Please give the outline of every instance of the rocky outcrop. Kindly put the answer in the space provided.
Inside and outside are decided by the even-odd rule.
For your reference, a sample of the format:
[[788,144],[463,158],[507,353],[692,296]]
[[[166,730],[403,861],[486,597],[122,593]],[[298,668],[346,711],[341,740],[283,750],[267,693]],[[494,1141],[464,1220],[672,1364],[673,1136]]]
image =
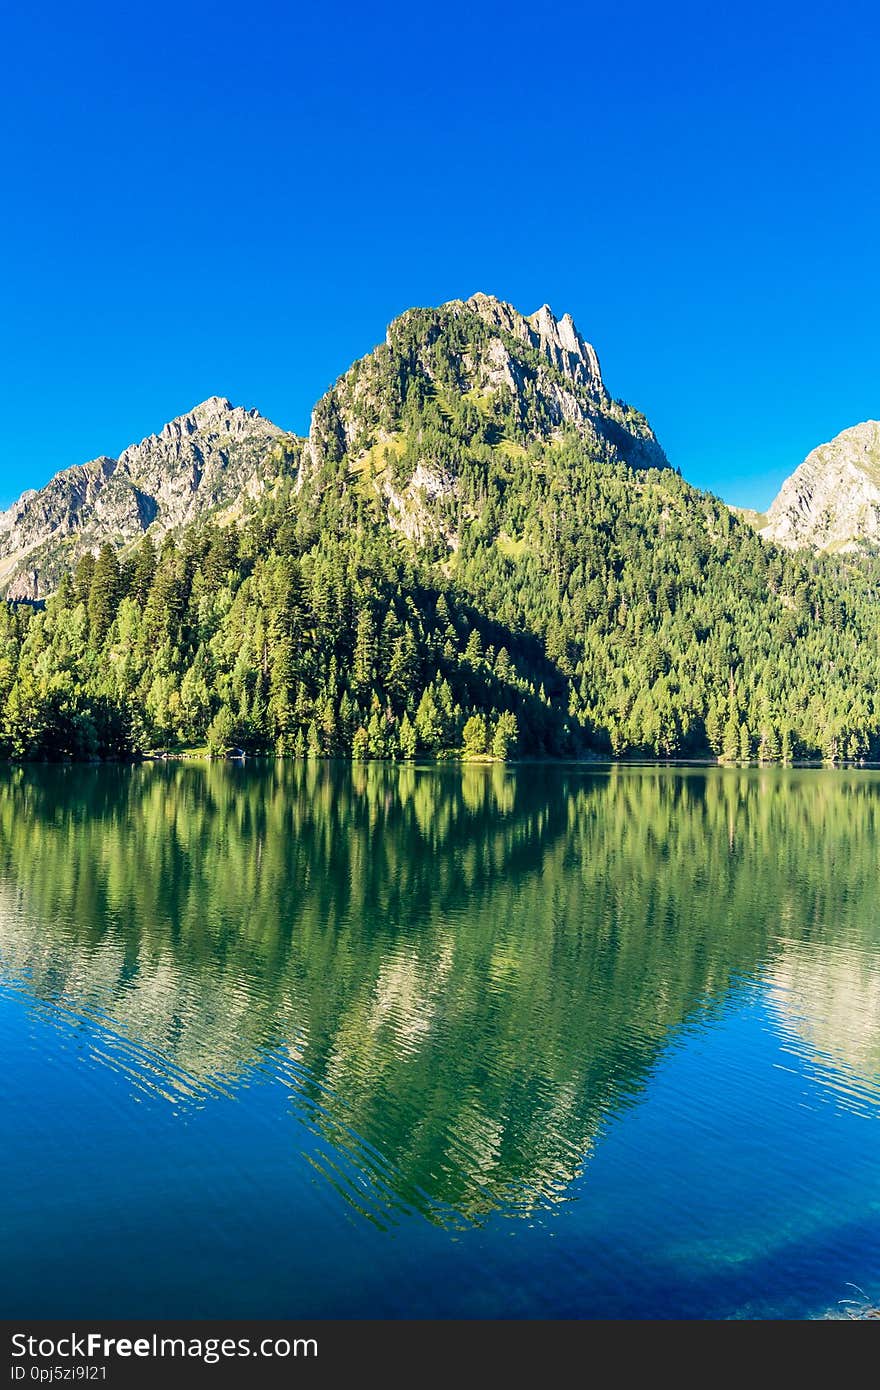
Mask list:
[[381,478],[380,491],[387,504],[386,514],[390,529],[400,532],[416,545],[422,546],[441,539],[451,552],[458,548],[458,538],[454,529],[432,508],[431,504],[458,495],[455,477],[447,471],[434,468],[420,461],[403,489],[399,491],[387,477]]
[[18,602],[35,603],[40,599],[39,573],[36,569],[20,571],[9,586],[5,597],[11,602]]
[[465,301],[453,301],[444,307],[465,318],[472,313],[498,335],[490,338],[485,364],[475,361],[478,384],[485,389],[504,383],[523,400],[521,415],[526,424],[531,413],[536,437],[555,434],[569,425],[610,457],[638,468],[668,467],[668,461],[645,417],[628,405],[611,397],[602,378],[598,356],[593,346],[581,336],[568,312],[558,321],[547,304],[528,317],[491,296],[477,294]]
[[104,487],[116,467],[116,460],[105,456],[87,463],[65,470],[55,475],[42,490],[29,490],[5,512],[0,513],[0,544],[5,552],[24,550],[54,534],[64,535],[77,529],[92,512]]
[[880,422],[869,420],[845,430],[829,442],[813,450],[784,484],[768,510],[760,535],[789,549],[805,547],[826,551],[852,550],[869,543],[880,543]]
[[125,449],[117,459],[105,457],[59,472],[43,489],[27,492],[0,517],[0,586],[10,598],[38,599],[53,589],[61,572],[87,550],[96,550],[105,540],[120,548],[149,531],[158,538],[218,509],[233,507],[261,491],[266,482],[297,457],[298,441],[253,410],[246,410],[214,396],[166,425],[161,432]]
[[552,366],[573,383],[588,388],[598,399],[607,397],[595,349],[582,338],[568,312],[558,322],[547,304],[530,316],[523,316],[511,306],[485,294],[477,293],[466,301],[452,301],[447,307],[474,312],[489,325],[518,340],[547,359]]

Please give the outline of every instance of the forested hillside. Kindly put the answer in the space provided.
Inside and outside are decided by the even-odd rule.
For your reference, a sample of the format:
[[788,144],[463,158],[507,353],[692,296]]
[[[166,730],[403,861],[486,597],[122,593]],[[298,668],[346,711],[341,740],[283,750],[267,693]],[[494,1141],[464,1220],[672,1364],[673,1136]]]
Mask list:
[[0,749],[11,757],[79,757],[201,745],[298,756],[402,758],[460,752],[473,756],[716,755],[729,759],[864,758],[880,753],[880,573],[872,557],[818,556],[769,546],[717,499],[693,489],[668,465],[644,418],[607,394],[594,353],[570,324],[543,311],[529,319],[483,296],[436,310],[413,310],[392,325],[386,343],[348,372],[316,407],[310,439],[234,517],[195,522],[164,538],[85,554],[42,609],[22,604],[0,608]]

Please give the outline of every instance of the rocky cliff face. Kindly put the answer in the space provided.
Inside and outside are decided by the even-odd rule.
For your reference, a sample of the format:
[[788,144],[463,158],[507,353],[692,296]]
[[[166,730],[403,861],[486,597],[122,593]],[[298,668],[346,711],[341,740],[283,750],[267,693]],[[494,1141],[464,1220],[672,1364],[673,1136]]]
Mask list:
[[813,450],[784,484],[768,510],[760,535],[788,548],[809,547],[825,551],[852,550],[866,543],[880,543],[880,422],[870,420],[843,431],[831,441]]
[[458,312],[474,312],[490,327],[517,340],[542,356],[573,384],[585,387],[597,399],[606,398],[606,393],[595,349],[583,339],[577,330],[570,315],[566,313],[558,322],[547,304],[530,316],[523,316],[511,306],[485,294],[477,293],[467,301],[453,301],[448,307]]
[[267,481],[296,457],[299,442],[254,411],[234,406],[227,400],[215,396],[165,426],[161,432],[125,449],[118,459],[105,457],[59,472],[42,490],[26,492],[8,511],[0,514],[0,586],[10,598],[36,599],[51,591],[63,569],[74,563],[80,554],[107,541],[121,547],[150,530],[158,538],[213,511],[239,505],[244,497],[258,495]]

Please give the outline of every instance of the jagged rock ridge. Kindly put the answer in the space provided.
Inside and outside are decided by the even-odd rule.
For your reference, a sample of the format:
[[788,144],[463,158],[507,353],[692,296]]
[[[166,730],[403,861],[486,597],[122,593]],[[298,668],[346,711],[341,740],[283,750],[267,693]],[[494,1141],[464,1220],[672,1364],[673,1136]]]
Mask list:
[[767,512],[760,535],[789,549],[808,547],[824,551],[852,550],[869,543],[880,543],[880,421],[868,420],[843,431],[830,441],[813,450],[783,485]]
[[10,598],[38,599],[53,588],[61,572],[86,551],[106,541],[121,547],[150,530],[158,538],[220,508],[233,506],[246,496],[255,496],[296,449],[296,439],[254,411],[234,406],[225,398],[213,397],[165,425],[161,432],[125,449],[116,460],[107,456],[58,472],[43,489],[26,491],[0,518],[0,582]]

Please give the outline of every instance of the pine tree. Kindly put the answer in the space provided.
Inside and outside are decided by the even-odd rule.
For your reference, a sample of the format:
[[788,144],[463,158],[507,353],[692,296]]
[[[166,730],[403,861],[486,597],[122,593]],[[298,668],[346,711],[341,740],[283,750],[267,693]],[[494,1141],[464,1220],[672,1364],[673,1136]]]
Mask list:
[[786,726],[783,730],[781,744],[781,759],[784,765],[789,766],[792,761],[792,738],[790,729]]
[[95,565],[89,592],[88,607],[91,640],[95,647],[100,647],[113,621],[120,595],[120,571],[116,551],[108,544],[103,544]]
[[143,608],[146,604],[155,574],[157,561],[155,547],[151,537],[148,533],[138,546],[135,553],[129,591],[131,597]]
[[719,706],[713,701],[709,706],[705,720],[706,739],[711,751],[717,755],[722,753],[724,739],[722,731],[722,721]]
[[488,735],[485,715],[478,713],[471,716],[464,725],[463,734],[463,749],[465,757],[475,757],[485,754],[487,750]]
[[207,744],[209,753],[214,756],[225,754],[234,743],[235,735],[235,720],[231,710],[226,705],[222,705],[211,722],[207,731]]
[[418,679],[418,651],[416,641],[408,626],[403,635],[395,638],[390,658],[387,682],[389,691],[402,703],[416,687]]
[[77,564],[74,575],[73,585],[75,602],[88,605],[92,582],[94,575],[96,563],[94,554],[90,551],[83,554]]
[[399,729],[398,744],[401,758],[410,760],[415,758],[417,750],[417,736],[415,728],[409,719],[409,715],[405,712],[401,721]]
[[423,691],[415,716],[415,727],[419,742],[425,751],[434,752],[440,748],[443,737],[443,720],[430,686]]
[[363,692],[369,689],[374,676],[377,651],[375,630],[371,614],[368,608],[363,608],[358,615],[356,639],[352,667],[352,676],[356,687]]
[[762,729],[759,751],[759,761],[764,762],[775,762],[779,760],[780,754],[779,740],[775,728],[771,723],[767,722]]
[[465,652],[465,659],[470,665],[475,666],[479,664],[483,658],[483,651],[482,642],[479,631],[474,627],[470,633]]
[[324,751],[331,756],[337,752],[338,727],[336,710],[332,699],[329,695],[323,702],[321,721],[321,741]]
[[735,762],[740,755],[740,732],[739,723],[734,714],[731,713],[725,725],[722,745],[721,760],[727,762]]
[[503,761],[508,759],[514,751],[518,736],[518,728],[516,716],[511,711],[503,711],[497,719],[492,740],[492,752],[494,757]]
[[374,707],[367,726],[368,746],[369,756],[374,759],[382,759],[386,757],[389,751],[386,736],[385,722],[379,709]]

